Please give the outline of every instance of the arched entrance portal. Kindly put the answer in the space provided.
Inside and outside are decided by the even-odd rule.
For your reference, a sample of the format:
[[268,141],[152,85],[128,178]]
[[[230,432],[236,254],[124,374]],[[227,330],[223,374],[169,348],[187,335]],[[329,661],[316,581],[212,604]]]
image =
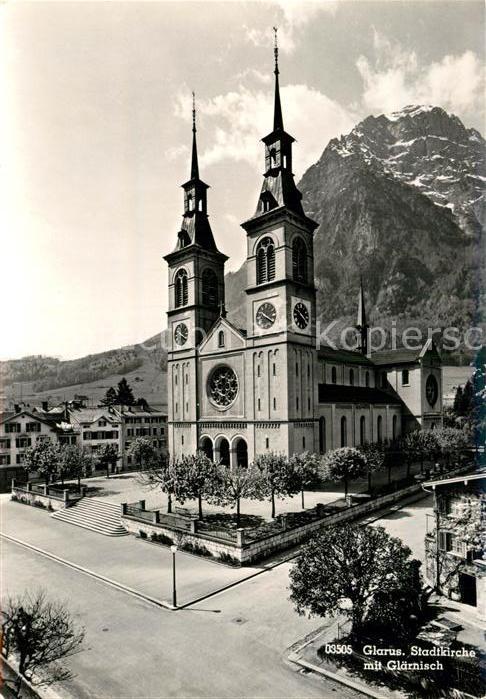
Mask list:
[[236,444],[236,463],[238,467],[247,468],[248,464],[248,449],[246,441],[243,439],[239,439]]
[[204,437],[201,439],[200,446],[200,450],[203,451],[206,456],[207,456],[212,462],[214,457],[213,450],[213,445],[211,439],[208,437]]
[[223,465],[230,466],[230,449],[228,440],[226,438],[222,438],[219,444],[219,462]]

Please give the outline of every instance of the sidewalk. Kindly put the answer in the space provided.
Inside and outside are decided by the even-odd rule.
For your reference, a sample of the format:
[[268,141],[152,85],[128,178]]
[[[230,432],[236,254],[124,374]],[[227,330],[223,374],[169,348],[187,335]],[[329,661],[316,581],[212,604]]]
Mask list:
[[[0,532],[87,569],[158,600],[172,600],[172,554],[167,548],[138,540],[133,536],[116,538],[105,536],[52,519],[46,511],[9,501],[9,494],[0,498],[1,515]],[[232,568],[181,552],[176,553],[178,606],[183,605],[255,574],[262,568]],[[8,565],[8,560],[3,559],[4,565]]]

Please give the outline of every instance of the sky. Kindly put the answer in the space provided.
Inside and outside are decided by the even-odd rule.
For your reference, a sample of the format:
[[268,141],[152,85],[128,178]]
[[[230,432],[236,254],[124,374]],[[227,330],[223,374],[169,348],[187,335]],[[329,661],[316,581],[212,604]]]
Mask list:
[[279,28],[281,94],[286,129],[295,137],[294,166],[297,180],[319,157],[330,139],[350,131],[361,119],[415,103],[440,105],[484,133],[484,3],[473,1],[318,0],[308,3],[297,0],[234,2],[13,2],[0,5],[0,146],[2,155],[0,216],[1,258],[0,290],[3,306],[0,359],[42,354],[67,359],[144,341],[166,327],[167,269],[162,257],[174,248],[182,213],[182,183],[188,179],[191,131],[191,90],[196,90],[201,178],[208,183],[211,223],[219,249],[230,256],[226,270],[237,270],[245,256],[245,235],[239,224],[253,213],[263,175],[263,146],[259,140],[271,129],[273,88],[272,25]]

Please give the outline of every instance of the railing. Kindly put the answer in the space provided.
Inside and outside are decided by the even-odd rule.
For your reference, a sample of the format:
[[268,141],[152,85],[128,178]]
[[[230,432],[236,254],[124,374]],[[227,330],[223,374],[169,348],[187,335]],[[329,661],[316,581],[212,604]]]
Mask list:
[[85,496],[86,486],[81,486],[79,490],[73,491],[68,488],[59,487],[43,484],[44,485],[27,482],[17,483],[14,478],[12,481],[12,493],[16,491],[28,494],[32,494],[45,497],[51,497],[55,499],[62,500],[66,503],[74,502]]

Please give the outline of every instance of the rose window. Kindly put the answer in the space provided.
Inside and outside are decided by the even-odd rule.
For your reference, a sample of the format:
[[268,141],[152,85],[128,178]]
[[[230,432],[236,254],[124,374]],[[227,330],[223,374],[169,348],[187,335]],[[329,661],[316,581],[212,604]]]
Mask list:
[[209,396],[214,404],[220,407],[227,407],[234,402],[238,393],[238,379],[236,373],[230,367],[220,367],[215,369],[209,378],[208,387]]

